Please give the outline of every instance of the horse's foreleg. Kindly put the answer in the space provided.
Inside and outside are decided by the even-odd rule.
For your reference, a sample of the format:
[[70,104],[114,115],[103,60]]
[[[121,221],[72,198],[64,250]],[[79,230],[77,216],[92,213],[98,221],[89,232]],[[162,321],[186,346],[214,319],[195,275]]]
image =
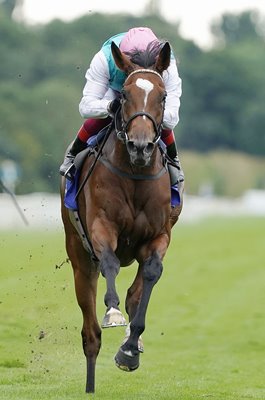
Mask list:
[[119,305],[120,301],[116,290],[115,281],[120,269],[120,263],[118,259],[113,251],[109,249],[109,250],[103,252],[102,257],[100,261],[100,269],[102,274],[106,280],[106,284],[107,288],[104,300],[107,310],[102,323],[102,327],[105,328],[118,326],[122,326],[126,325],[126,321],[119,309]]
[[96,314],[96,296],[98,273],[96,270],[94,272],[86,273],[79,269],[74,269],[75,286],[77,299],[83,314],[82,340],[83,348],[87,363],[87,369],[86,392],[89,393],[94,393],[95,389],[95,371],[96,361],[101,345],[101,330],[98,324]]
[[107,311],[113,308],[119,309],[118,308],[120,301],[118,295],[116,291],[115,281],[120,269],[120,263],[118,259],[112,250],[108,250],[103,253],[100,263],[100,270],[103,276],[106,280],[106,284],[107,288],[106,293],[104,297],[104,302],[107,308]]
[[92,242],[94,250],[99,260],[99,268],[101,273],[106,280],[106,292],[104,300],[107,309],[101,326],[104,328],[118,326],[122,326],[126,325],[125,319],[119,309],[119,305],[120,301],[116,290],[115,281],[120,269],[120,262],[115,254],[115,252],[117,245],[117,236],[116,231],[106,218],[100,217],[94,219],[92,230]]
[[130,335],[128,339],[120,348],[115,358],[116,365],[121,369],[128,371],[132,371],[138,368],[139,364],[139,352],[138,343],[139,337],[145,328],[145,319],[148,305],[153,287],[159,279],[162,273],[162,265],[161,258],[156,251],[143,263],[143,288],[141,298],[135,315],[130,324]]

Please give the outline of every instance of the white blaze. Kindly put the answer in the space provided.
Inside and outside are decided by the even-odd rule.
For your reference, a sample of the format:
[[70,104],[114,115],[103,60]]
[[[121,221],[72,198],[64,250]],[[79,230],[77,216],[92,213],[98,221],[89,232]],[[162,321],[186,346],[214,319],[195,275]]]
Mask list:
[[146,107],[147,101],[148,96],[151,91],[153,90],[154,86],[151,82],[145,79],[139,78],[136,80],[136,84],[137,86],[145,91],[144,108]]

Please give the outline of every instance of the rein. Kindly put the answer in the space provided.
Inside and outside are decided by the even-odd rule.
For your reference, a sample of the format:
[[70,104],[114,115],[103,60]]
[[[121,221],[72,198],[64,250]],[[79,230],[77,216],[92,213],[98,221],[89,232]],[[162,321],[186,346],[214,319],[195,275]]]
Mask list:
[[[129,141],[127,130],[131,121],[139,116],[144,116],[151,120],[153,124],[155,132],[155,136],[153,140],[153,144],[157,144],[160,139],[165,106],[165,97],[163,103],[163,112],[161,122],[157,124],[153,116],[149,113],[141,111],[135,113],[125,122],[122,111],[122,107],[121,105],[115,114],[114,118],[109,126],[105,136],[101,145],[95,157],[95,159],[88,171],[76,194],[75,199],[76,200],[83,189],[87,181],[91,175],[94,169],[97,162],[99,161],[113,173],[122,177],[134,180],[154,180],[158,179],[167,172],[167,168],[164,165],[158,173],[153,175],[137,174],[130,174],[123,171],[112,165],[106,158],[102,158],[102,151],[111,133],[113,126],[114,125],[117,138],[125,143]],[[163,79],[159,73],[153,70],[149,69],[139,69],[130,73],[126,79],[125,82],[133,75],[139,73],[151,73],[157,75],[163,82]],[[118,115],[121,114],[122,129],[117,129],[118,123]]]
[[[139,116],[144,116],[151,120],[153,124],[156,134],[154,140],[153,138],[153,143],[155,144],[159,141],[161,134],[161,129],[162,121],[158,126],[155,120],[151,114],[143,111],[142,111],[134,113],[125,123],[123,116],[121,112],[122,120],[122,126],[123,132],[122,132],[125,138],[124,140],[127,141],[129,140],[127,133],[127,131],[128,127],[132,120]],[[163,121],[163,116],[162,119]]]
[[105,135],[98,152],[97,153],[95,157],[95,159],[93,163],[89,169],[86,176],[85,177],[78,190],[75,196],[75,199],[76,201],[85,184],[91,175],[94,169],[97,162],[100,158],[102,153],[102,151],[111,133],[114,122],[113,120],[112,120]]

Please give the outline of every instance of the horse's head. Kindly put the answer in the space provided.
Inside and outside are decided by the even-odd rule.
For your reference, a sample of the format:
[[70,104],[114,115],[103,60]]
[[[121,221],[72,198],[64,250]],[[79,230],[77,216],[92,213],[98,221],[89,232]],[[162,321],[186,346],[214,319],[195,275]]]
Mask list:
[[164,83],[161,75],[163,71],[167,69],[170,63],[170,46],[167,41],[158,52],[152,63],[148,65],[140,60],[142,59],[148,60],[148,51],[138,54],[139,64],[133,63],[129,56],[121,52],[119,48],[112,41],[112,53],[116,64],[119,69],[126,73],[127,77],[125,81],[121,95],[121,110],[122,128],[120,136],[125,142],[130,158],[131,164],[139,166],[147,166],[150,162],[155,146],[160,137],[162,125],[166,94]]

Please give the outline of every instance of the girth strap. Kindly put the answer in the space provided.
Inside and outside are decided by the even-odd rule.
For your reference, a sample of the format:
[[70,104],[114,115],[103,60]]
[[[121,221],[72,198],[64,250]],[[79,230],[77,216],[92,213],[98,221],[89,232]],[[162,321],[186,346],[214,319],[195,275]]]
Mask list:
[[69,211],[69,217],[72,223],[80,237],[81,240],[84,248],[90,255],[93,261],[97,262],[99,261],[95,253],[91,242],[87,234],[86,233],[81,220],[79,214],[77,210],[70,210],[69,208],[68,213]]

